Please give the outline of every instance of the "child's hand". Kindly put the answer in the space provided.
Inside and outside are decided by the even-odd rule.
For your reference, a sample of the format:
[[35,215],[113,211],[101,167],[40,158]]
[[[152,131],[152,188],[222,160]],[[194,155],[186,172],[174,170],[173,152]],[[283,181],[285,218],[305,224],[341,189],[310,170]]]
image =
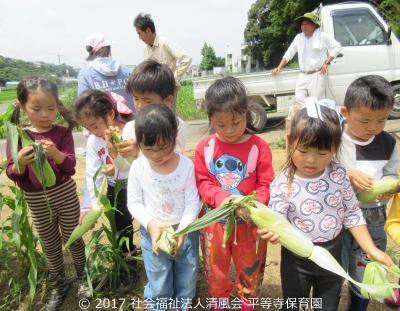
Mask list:
[[358,190],[359,191],[367,192],[373,185],[374,178],[360,171],[356,170],[348,170],[347,173],[349,177],[352,187]]
[[62,164],[65,158],[64,154],[61,151],[60,152],[52,141],[44,140],[42,140],[42,146],[43,150],[47,157],[51,157],[56,164]]
[[182,235],[176,238],[177,240],[177,251],[179,251],[184,244],[184,240],[187,235],[185,234],[183,235]]
[[101,170],[101,174],[102,173],[107,176],[113,176],[115,173],[115,166],[112,164],[107,164],[109,165],[105,165],[107,166]]
[[257,233],[260,235],[261,239],[268,241],[273,244],[277,244],[279,241],[279,236],[276,234],[272,232],[267,229],[257,229]]
[[388,267],[389,267],[390,269],[393,264],[393,262],[389,255],[387,255],[387,254],[376,247],[372,248],[368,254],[367,252],[367,256],[370,260],[374,260],[384,264]]
[[151,220],[148,224],[147,227],[147,231],[148,229],[152,242],[152,247],[154,252],[158,257],[159,255],[159,253],[157,244],[156,244],[160,237],[161,231],[161,229],[170,227],[168,226],[170,225],[166,225],[159,223],[155,220]]
[[131,139],[130,140],[126,140],[122,142],[117,144],[118,150],[120,154],[123,158],[133,157],[137,157],[140,151],[140,150],[139,146],[135,140]]
[[[243,197],[240,195],[231,195],[227,197],[223,200],[222,201],[220,205],[221,206],[222,206],[229,203],[233,200],[237,198]],[[239,217],[238,214],[237,216]]]
[[23,148],[18,152],[18,162],[20,166],[24,166],[25,167],[29,164],[35,161],[35,154],[32,146],[28,146]]
[[[117,154],[118,151],[111,138],[111,132],[114,132],[121,133],[121,131],[119,127],[118,126],[114,127],[115,126],[110,126],[109,128],[105,130],[105,139],[107,146],[109,154],[110,152],[110,151],[114,154],[118,155]],[[117,156],[113,157],[114,158]]]
[[[398,193],[392,193],[394,194],[383,195],[383,194],[376,196],[376,200],[381,201],[389,200],[390,199],[396,195]],[[391,177],[386,177],[382,179],[392,179],[393,181],[393,178]]]

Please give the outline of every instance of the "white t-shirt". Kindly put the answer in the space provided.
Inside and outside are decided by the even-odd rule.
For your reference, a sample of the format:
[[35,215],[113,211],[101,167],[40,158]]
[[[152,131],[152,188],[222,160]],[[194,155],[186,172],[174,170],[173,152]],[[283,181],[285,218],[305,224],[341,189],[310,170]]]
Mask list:
[[[93,178],[95,174],[101,165],[110,164],[111,161],[107,162],[108,155],[108,151],[106,143],[104,139],[91,134],[88,138],[87,142],[86,151],[86,171],[85,182],[83,187],[82,211],[89,211],[93,205],[97,204],[97,199],[94,192],[94,187]],[[108,183],[113,186],[116,180],[122,179],[126,180],[129,174],[128,170],[125,172],[119,171],[116,167],[115,171],[114,176],[106,178]],[[96,186],[98,190],[101,186],[102,180],[104,175],[100,172],[97,177],[96,182]]]
[[179,224],[178,230],[185,228],[185,227],[197,218],[200,207],[200,202],[195,180],[194,166],[192,161],[184,155],[180,155],[179,165],[174,172],[166,175],[162,175],[153,171],[148,162],[147,158],[141,157],[134,161],[129,172],[128,185],[128,208],[132,216],[146,229],[149,222],[154,219],[158,222],[168,225],[174,225]]

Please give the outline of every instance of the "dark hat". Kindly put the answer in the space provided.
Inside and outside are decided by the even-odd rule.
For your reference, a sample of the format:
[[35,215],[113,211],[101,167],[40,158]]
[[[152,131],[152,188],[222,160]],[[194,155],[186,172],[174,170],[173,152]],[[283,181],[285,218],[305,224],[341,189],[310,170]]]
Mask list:
[[297,28],[301,29],[301,23],[303,19],[307,19],[311,21],[312,22],[317,25],[317,28],[321,26],[320,25],[318,22],[318,19],[316,14],[309,12],[310,13],[305,13],[304,15],[299,17],[294,20],[294,23]]

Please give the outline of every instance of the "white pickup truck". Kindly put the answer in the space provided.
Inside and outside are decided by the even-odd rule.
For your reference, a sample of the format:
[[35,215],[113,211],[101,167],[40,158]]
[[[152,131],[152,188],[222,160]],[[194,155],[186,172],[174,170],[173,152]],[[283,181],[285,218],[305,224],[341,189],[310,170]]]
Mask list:
[[[339,105],[343,104],[346,90],[351,82],[361,76],[373,74],[382,76],[392,84],[395,94],[395,104],[390,116],[394,118],[400,118],[400,43],[398,38],[391,32],[391,28],[369,3],[346,2],[339,4],[327,5],[314,10],[318,15],[322,30],[332,36],[342,44],[342,51],[332,62],[328,69],[326,77],[326,97],[335,100]],[[267,118],[266,114],[274,112],[287,114],[291,105],[296,105],[294,95],[296,82],[300,69],[291,69],[281,71],[278,75],[274,76],[269,72],[250,73],[234,75],[243,82],[254,102],[258,103],[254,125],[260,129],[264,128]],[[202,107],[207,89],[218,77],[201,78],[193,80],[194,96],[198,108]]]

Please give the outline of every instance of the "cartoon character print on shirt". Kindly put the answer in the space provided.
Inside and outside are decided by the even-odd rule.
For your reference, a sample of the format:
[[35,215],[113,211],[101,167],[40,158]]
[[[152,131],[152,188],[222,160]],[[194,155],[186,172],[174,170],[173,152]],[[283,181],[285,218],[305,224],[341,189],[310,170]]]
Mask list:
[[214,161],[215,140],[213,138],[208,142],[208,146],[204,147],[204,151],[205,163],[209,172],[217,179],[220,184],[222,189],[230,192],[233,194],[237,194],[244,195],[243,191],[239,190],[238,187],[242,181],[250,176],[250,174],[254,172],[256,168],[259,151],[258,147],[254,144],[251,148],[248,156],[247,163],[244,164],[239,158],[227,154],[223,154]]

